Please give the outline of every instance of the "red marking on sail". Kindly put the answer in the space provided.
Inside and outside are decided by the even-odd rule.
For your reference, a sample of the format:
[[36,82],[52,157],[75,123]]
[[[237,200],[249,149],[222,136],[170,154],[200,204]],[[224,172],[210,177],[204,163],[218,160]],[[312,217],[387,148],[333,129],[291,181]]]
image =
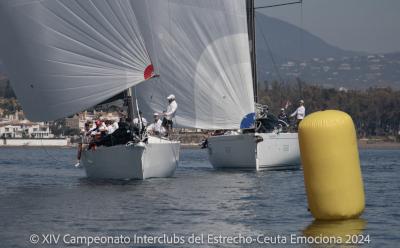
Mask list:
[[149,65],[149,67],[148,65],[144,71],[144,78],[145,80],[149,79],[154,76],[154,68],[152,64]]

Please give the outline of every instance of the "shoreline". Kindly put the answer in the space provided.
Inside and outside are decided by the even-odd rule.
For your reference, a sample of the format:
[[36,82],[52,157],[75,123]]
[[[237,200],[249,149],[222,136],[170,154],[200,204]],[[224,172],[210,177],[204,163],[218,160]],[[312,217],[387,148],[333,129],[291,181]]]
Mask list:
[[358,140],[358,145],[359,149],[387,149],[389,150],[400,149],[400,143],[398,142],[380,141],[374,141],[366,140],[360,139],[362,140]]
[[[361,149],[386,149],[391,150],[400,149],[400,144],[399,142],[395,142],[379,141],[373,142],[365,140],[358,140],[358,148]],[[45,146],[47,145],[39,146],[30,146],[28,145],[20,146],[4,145],[0,146],[0,149],[5,148],[60,148],[65,149],[72,148],[72,149],[77,147],[77,144],[71,144],[73,145],[63,146]],[[195,143],[181,143],[181,148],[184,149],[200,149],[200,148],[199,144]]]
[[[1,144],[0,149],[5,148],[54,148],[69,149],[73,149],[77,148],[77,144],[71,144],[73,145],[63,146],[50,146],[46,145],[40,146],[35,146],[23,145],[19,146],[11,145],[2,145]],[[200,146],[197,144],[191,144],[193,143],[186,144],[182,143],[181,145],[181,149],[194,149],[199,148],[200,150]]]

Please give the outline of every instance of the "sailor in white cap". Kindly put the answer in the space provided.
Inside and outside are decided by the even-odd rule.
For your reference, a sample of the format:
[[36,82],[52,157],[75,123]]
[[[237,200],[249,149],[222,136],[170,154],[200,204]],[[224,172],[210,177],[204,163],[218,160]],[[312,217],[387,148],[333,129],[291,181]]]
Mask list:
[[169,103],[167,109],[167,111],[161,114],[162,116],[163,114],[164,118],[162,123],[166,130],[169,136],[170,132],[171,133],[173,125],[173,119],[175,116],[178,106],[174,95],[172,94],[168,96],[167,99]]
[[291,114],[290,117],[294,117],[296,116],[297,123],[296,127],[297,129],[300,123],[305,117],[306,111],[304,105],[304,101],[302,100],[299,101],[299,106],[296,110],[296,111]]
[[[139,115],[141,118],[142,129],[146,127],[148,123],[145,117],[143,117],[143,115],[142,111],[139,110]],[[133,118],[133,124],[138,127],[139,127],[140,122],[138,117],[137,116],[134,120]]]
[[147,128],[148,133],[155,135],[164,135],[165,133],[165,129],[162,125],[162,121],[160,120],[159,115],[158,113],[154,113],[154,120]]
[[287,127],[289,124],[289,119],[286,113],[285,108],[281,108],[280,114],[278,116],[278,120],[283,121],[286,125]]

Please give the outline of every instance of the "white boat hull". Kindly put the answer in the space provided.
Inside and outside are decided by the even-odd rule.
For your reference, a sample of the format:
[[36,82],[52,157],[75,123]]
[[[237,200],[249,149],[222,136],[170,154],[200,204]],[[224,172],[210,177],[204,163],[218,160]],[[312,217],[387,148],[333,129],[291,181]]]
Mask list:
[[264,141],[257,143],[257,157],[258,167],[261,169],[276,169],[283,168],[281,169],[300,168],[301,163],[300,158],[300,153],[298,137],[298,133],[281,133],[277,134],[273,133],[263,133],[257,135],[262,137]]
[[97,179],[136,179],[143,180],[149,178],[161,178],[173,176],[179,162],[180,142],[167,140],[155,137],[149,137],[148,143],[140,143],[128,146],[124,145],[120,145],[109,147],[99,147],[94,150],[86,150],[82,152],[81,163],[85,169],[88,178]]
[[300,168],[300,153],[297,133],[250,133],[248,134],[226,135],[210,137],[208,140],[208,151],[210,161],[214,168],[219,169],[227,168],[234,169],[252,169],[256,170],[265,169],[279,169]]

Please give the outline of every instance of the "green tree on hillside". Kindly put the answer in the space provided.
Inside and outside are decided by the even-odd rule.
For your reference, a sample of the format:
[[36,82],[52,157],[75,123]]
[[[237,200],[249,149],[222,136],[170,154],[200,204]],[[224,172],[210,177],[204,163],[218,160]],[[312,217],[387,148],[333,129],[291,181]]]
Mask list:
[[345,91],[341,91],[334,89],[329,89],[318,86],[308,85],[298,79],[298,84],[287,84],[275,82],[269,83],[265,89],[259,91],[259,95],[260,103],[269,105],[271,113],[279,113],[280,108],[285,107],[285,103],[289,100],[292,104],[288,109],[289,114],[296,109],[298,100],[303,98],[308,114],[313,112],[328,109],[334,109],[341,110],[349,114],[353,119],[357,128],[359,137],[365,137],[377,135],[390,135],[395,136],[399,134],[400,118],[400,91],[395,91],[390,88],[370,88],[365,91],[357,91],[353,90]]

